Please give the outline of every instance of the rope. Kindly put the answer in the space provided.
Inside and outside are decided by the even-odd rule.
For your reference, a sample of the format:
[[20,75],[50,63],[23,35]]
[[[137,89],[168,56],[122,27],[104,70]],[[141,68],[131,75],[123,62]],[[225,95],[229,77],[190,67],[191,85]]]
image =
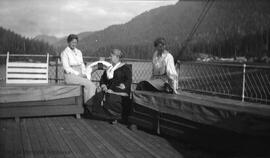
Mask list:
[[176,60],[179,59],[179,58],[181,54],[181,52],[183,52],[186,48],[188,44],[192,39],[194,35],[198,29],[203,20],[212,6],[215,0],[207,0],[206,4],[204,5],[203,9],[198,18],[196,22],[191,31],[186,39],[183,43],[184,43],[180,51],[179,52],[178,56],[177,56]]

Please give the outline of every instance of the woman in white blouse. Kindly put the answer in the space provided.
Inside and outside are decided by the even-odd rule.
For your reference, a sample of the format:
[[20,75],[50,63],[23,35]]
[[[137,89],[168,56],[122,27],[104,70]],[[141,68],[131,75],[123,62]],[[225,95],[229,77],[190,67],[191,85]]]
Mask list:
[[160,91],[178,94],[177,93],[178,83],[178,75],[175,67],[174,60],[173,56],[165,49],[165,39],[163,38],[157,38],[154,42],[154,46],[156,50],[155,50],[152,61],[152,76],[150,80],[140,82],[137,86],[137,90]]
[[84,86],[84,103],[85,103],[95,94],[96,88],[96,87],[92,81],[87,79],[86,76],[86,70],[81,51],[80,50],[76,48],[78,41],[78,36],[73,34],[70,34],[67,39],[68,46],[65,49],[61,54],[61,60],[63,65],[64,71],[65,82],[68,84],[79,84]]

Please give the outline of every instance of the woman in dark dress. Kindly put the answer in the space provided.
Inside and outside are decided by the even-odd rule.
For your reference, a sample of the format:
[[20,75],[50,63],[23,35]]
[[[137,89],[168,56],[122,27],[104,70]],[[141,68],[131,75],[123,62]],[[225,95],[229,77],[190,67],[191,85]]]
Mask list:
[[111,60],[112,66],[107,69],[103,74],[101,77],[100,82],[100,87],[99,92],[95,95],[97,95],[97,102],[101,102],[100,103],[95,105],[100,105],[99,109],[101,108],[103,112],[104,113],[108,116],[109,116],[112,121],[113,124],[117,122],[117,120],[121,119],[123,110],[127,108],[122,106],[129,106],[128,104],[130,96],[132,78],[132,74],[131,70],[127,64],[121,62],[121,58],[123,57],[123,53],[119,50],[114,48],[111,54]]

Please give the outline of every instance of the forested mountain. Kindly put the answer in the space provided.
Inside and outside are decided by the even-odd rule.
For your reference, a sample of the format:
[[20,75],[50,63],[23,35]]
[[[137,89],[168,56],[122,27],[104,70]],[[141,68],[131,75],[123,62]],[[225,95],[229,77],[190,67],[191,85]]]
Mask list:
[[[61,51],[62,50],[67,46],[67,42],[66,40],[68,35],[60,39],[55,43],[52,44],[57,48],[58,48],[57,51]],[[90,36],[95,32],[88,31],[90,32],[83,32],[78,34],[79,40],[79,42],[85,39],[86,37]]]
[[[174,5],[160,7],[143,13],[135,17],[127,23],[123,24],[110,26],[104,30],[93,32],[84,32],[79,34],[79,47],[85,55],[92,56],[107,56],[111,48],[120,48],[126,53],[125,57],[134,58],[150,59],[153,51],[153,40],[158,37],[162,36],[167,39],[168,47],[172,54],[177,58],[191,59],[196,53],[203,53],[210,54],[221,57],[248,56],[261,56],[263,52],[267,52],[270,57],[269,50],[270,44],[269,40],[270,36],[270,0],[224,0],[196,1],[182,0]],[[38,54],[48,52],[53,52],[60,53],[66,46],[66,37],[59,39],[44,35],[38,36],[33,39],[25,38],[11,31],[0,27],[0,50],[2,54],[8,51],[16,53],[33,53]],[[189,42],[185,42],[196,24],[200,24]],[[197,19],[202,16],[202,11],[208,10],[206,6],[211,6],[201,23]],[[52,46],[48,45],[52,43],[56,50]]]
[[38,40],[49,44],[52,45],[59,41],[60,39],[54,36],[43,35],[39,35],[35,37],[34,36],[34,40]]
[[50,45],[47,43],[46,43],[32,39],[26,38],[11,31],[0,27],[0,53],[3,54],[7,53],[9,51],[10,53],[17,54],[23,53],[24,54],[43,54],[47,53],[54,54],[55,52],[54,48]]
[[[258,55],[257,52],[263,49],[269,49],[270,8],[270,0],[215,0],[193,37],[184,53],[180,51],[194,25],[198,22],[198,18],[205,8],[207,1],[196,1],[180,0],[177,4],[168,6],[160,7],[143,13],[125,24],[111,26],[103,30],[95,32],[85,36],[79,43],[79,47],[84,53],[84,55],[97,56],[106,55],[110,47],[119,47],[125,51],[128,57],[141,58],[151,58],[153,49],[152,42],[157,37],[162,36],[166,38],[168,42],[168,46],[172,53],[176,56],[180,54],[183,56],[193,53],[206,53],[216,55],[222,57],[229,57],[237,55]],[[56,46],[63,46],[63,43],[59,42]]]

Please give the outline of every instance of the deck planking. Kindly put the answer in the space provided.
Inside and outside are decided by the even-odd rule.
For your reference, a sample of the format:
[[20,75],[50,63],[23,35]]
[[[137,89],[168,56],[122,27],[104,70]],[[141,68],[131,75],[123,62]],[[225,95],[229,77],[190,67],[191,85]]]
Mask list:
[[61,133],[62,133],[61,129],[63,128],[61,126],[60,128],[55,126],[55,123],[51,120],[53,119],[46,118],[45,117],[44,122],[47,122],[47,124],[52,133],[52,135],[58,143],[60,150],[58,151],[60,155],[62,155],[64,157],[70,158],[74,158],[75,156],[71,150],[72,149],[68,146],[68,142],[67,144],[66,141]]
[[11,157],[28,158],[48,158],[46,157],[55,158],[60,158],[64,157],[71,158],[82,158],[86,157],[95,158],[134,158],[141,157],[150,158],[173,157],[184,157],[178,152],[163,138],[140,131],[131,131],[123,124],[112,125],[107,122],[103,121],[87,119],[86,118],[78,119],[72,116],[66,116],[64,117],[49,117],[27,118],[20,119],[20,122],[15,122],[14,119],[0,119],[0,148],[1,158]]
[[[76,126],[82,134],[84,140],[84,138],[85,138],[87,145],[91,151],[95,154],[96,158],[100,158],[107,157],[116,158],[106,147],[98,138],[91,134],[89,132],[85,126],[80,124],[80,123],[75,122]],[[70,120],[74,122],[77,120]]]
[[[166,144],[168,144],[168,142],[162,141],[160,140],[164,140],[162,138],[158,139],[155,138],[158,136],[148,135],[144,135],[143,132],[139,131],[136,132],[136,135],[134,132],[127,130],[120,126],[116,127],[117,131],[126,137],[131,141],[135,143],[143,149],[150,153],[152,156],[157,157],[168,157],[173,158],[175,155],[174,155],[170,153],[175,153],[174,149],[170,148],[169,152],[166,148]],[[176,153],[176,157],[179,157],[179,154],[177,154]]]
[[25,119],[23,119],[23,120],[20,124],[20,130],[21,136],[20,134],[21,140],[21,144],[20,142],[21,146],[22,144],[24,157],[34,158],[34,155],[32,151],[33,151],[32,149],[32,145],[30,141],[30,137],[28,132],[27,131],[25,124]]
[[61,135],[62,133],[63,137],[70,148],[72,153],[75,155],[75,158],[82,158],[88,154],[83,151],[85,149],[79,149],[84,147],[84,143],[80,141],[75,133],[68,127],[63,120],[65,118],[58,119],[60,118],[53,118],[53,122],[54,121],[56,126],[62,130]]
[[[112,125],[106,122],[92,122],[97,128],[98,131],[103,131],[99,134],[103,137],[107,139],[106,140],[114,146],[119,148],[120,153],[124,155],[124,157],[130,158],[137,157],[139,152],[140,157],[152,157],[149,153],[142,151],[142,149],[133,142],[131,142],[128,138],[123,135],[120,134],[116,129],[118,125]],[[98,126],[98,124],[102,124],[102,126]]]

